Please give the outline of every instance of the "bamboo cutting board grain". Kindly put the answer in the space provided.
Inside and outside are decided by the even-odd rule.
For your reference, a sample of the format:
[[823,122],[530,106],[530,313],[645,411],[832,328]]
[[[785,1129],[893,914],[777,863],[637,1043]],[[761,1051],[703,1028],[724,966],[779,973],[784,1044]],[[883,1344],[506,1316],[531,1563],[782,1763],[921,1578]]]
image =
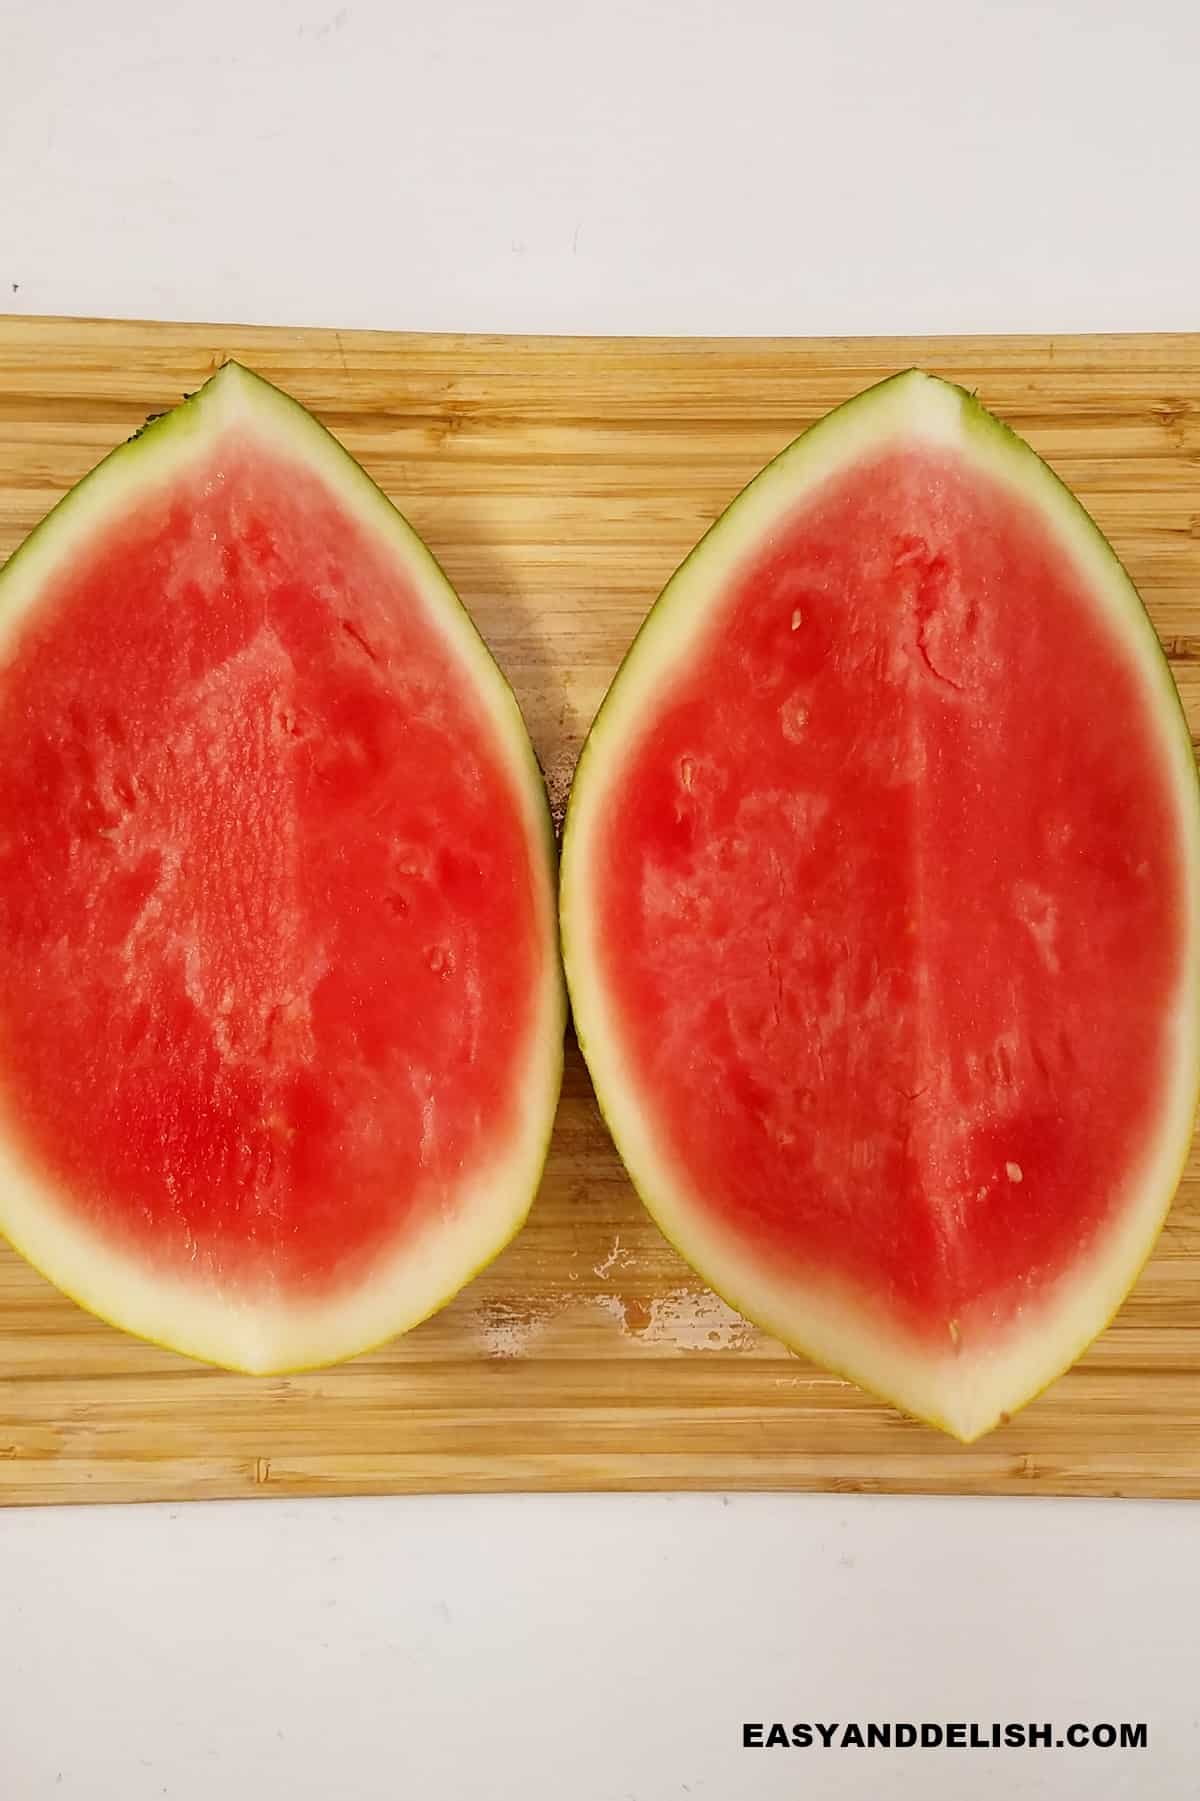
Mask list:
[[[390,1491],[697,1487],[1200,1496],[1200,1169],[1193,1157],[1161,1243],[1121,1316],[1080,1365],[1014,1421],[967,1450],[791,1355],[737,1318],[691,1276],[640,1210],[607,1137],[573,1046],[548,1171],[525,1234],[442,1314],[388,1347],[332,1372],[261,1381],[213,1371],[130,1339],[82,1314],[6,1249],[0,1249],[0,1500],[22,1502]],[[1200,723],[1200,337],[769,341],[519,340],[0,318],[0,557],[6,556],[60,494],[107,450],[235,354],[293,392],[342,438],[432,545],[516,687],[559,806],[587,725],[644,612],[680,558],[745,481],[809,421],[873,380],[915,362],[970,386],[1054,464],[1110,535],[1151,608],[1196,731]]]

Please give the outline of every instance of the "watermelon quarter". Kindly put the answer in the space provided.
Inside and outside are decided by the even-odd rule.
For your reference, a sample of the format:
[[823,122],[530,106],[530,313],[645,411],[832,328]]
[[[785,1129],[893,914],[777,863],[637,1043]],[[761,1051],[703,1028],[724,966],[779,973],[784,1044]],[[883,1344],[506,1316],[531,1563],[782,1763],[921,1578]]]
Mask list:
[[441,1305],[518,1231],[540,1177],[559,1087],[564,1009],[554,901],[553,844],[543,785],[515,699],[429,552],[351,457],[296,402],[232,362],[184,404],[113,453],[58,505],[0,573],[0,1231],[79,1303],[130,1331],[219,1364],[258,1372],[332,1363],[405,1329]]
[[574,1017],[602,1108],[636,1186],[667,1237],[726,1300],[791,1346],[966,1441],[983,1434],[1065,1370],[1114,1314],[1154,1244],[1186,1157],[1197,1090],[1200,813],[1192,746],[1168,668],[1133,585],[1089,516],[1031,449],[960,389],[913,370],[874,387],[813,426],[747,487],[674,576],[647,620],[605,699],[579,763],[564,836],[559,913]]

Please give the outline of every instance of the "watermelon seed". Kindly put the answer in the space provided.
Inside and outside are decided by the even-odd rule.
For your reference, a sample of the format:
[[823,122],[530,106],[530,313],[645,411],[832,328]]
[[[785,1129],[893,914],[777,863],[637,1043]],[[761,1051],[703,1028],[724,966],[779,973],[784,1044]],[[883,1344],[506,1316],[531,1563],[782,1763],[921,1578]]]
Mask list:
[[363,652],[372,662],[379,663],[379,655],[364,635],[350,620],[344,618],[339,621],[343,631]]
[[692,791],[695,768],[693,760],[686,756],[681,759],[679,766],[679,775],[682,786],[688,792]]
[[127,813],[137,809],[137,795],[134,780],[131,776],[121,773],[113,776],[111,785],[114,796]]
[[783,704],[780,709],[780,722],[783,735],[789,742],[798,743],[802,738],[809,719],[808,709],[803,703],[799,694],[793,694]]
[[797,607],[793,612],[791,618],[791,629],[793,632],[799,629],[803,621],[802,611]]
[[275,716],[275,725],[278,733],[285,737],[300,739],[306,735],[304,727],[297,712],[286,705],[280,705]]
[[1012,1161],[1007,1161],[1005,1167],[1007,1176],[1010,1182],[1017,1184],[1021,1183],[1023,1179],[1023,1171],[1019,1163]]

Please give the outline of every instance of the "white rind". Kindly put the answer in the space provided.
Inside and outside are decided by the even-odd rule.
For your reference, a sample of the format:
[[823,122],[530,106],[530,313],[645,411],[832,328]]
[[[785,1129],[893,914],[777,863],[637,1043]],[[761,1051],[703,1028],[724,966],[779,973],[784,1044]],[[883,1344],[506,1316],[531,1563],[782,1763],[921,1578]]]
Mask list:
[[[296,401],[235,363],[228,363],[192,398],[111,454],[70,492],[0,572],[0,669],[19,647],[22,630],[50,581],[104,522],[145,492],[172,482],[232,428],[309,465],[379,540],[389,542],[436,628],[485,704],[521,810],[535,873],[545,971],[535,1007],[518,1133],[500,1162],[445,1199],[444,1215],[379,1263],[368,1278],[319,1302],[299,1304],[292,1297],[241,1299],[203,1282],[156,1273],[81,1222],[23,1151],[18,1134],[0,1127],[0,1232],[42,1273],[85,1308],[130,1332],[213,1363],[259,1374],[335,1363],[408,1329],[443,1305],[508,1243],[523,1224],[542,1174],[561,1081],[565,999],[557,950],[553,837],[542,779],[516,699],[427,547],[349,454]],[[5,1103],[0,1069],[0,1118]]]
[[[822,419],[771,463],[730,506],[668,584],[613,682],[581,755],[567,814],[561,862],[560,913],[564,958],[575,1023],[603,1112],[634,1184],[665,1235],[730,1304],[788,1344],[967,1442],[978,1437],[1043,1389],[1081,1354],[1115,1314],[1154,1245],[1188,1155],[1200,1077],[1200,798],[1191,744],[1179,699],[1153,627],[1127,574],[1083,507],[1033,451],[960,388],[913,370],[881,383]],[[947,444],[1032,504],[1082,575],[1145,682],[1177,805],[1177,825],[1191,904],[1174,1030],[1175,1052],[1154,1143],[1145,1167],[1130,1172],[1127,1197],[1103,1252],[1063,1278],[1049,1296],[980,1355],[953,1347],[935,1355],[847,1294],[779,1277],[706,1212],[687,1175],[660,1143],[645,1095],[623,1056],[620,1027],[603,982],[590,879],[595,834],[624,760],[674,673],[688,663],[713,622],[712,601],[725,593],[743,563],[810,492],[885,445]]]

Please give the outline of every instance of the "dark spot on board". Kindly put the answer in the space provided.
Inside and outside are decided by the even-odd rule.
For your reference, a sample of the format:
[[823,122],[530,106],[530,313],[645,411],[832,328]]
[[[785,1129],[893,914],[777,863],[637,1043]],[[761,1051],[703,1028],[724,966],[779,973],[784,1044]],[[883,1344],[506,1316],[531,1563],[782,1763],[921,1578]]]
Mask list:
[[[19,288],[19,283],[13,282],[11,286],[12,291],[14,294],[18,292]],[[58,1779],[61,1780],[61,1777]]]
[[625,1329],[634,1336],[645,1331],[651,1322],[651,1314],[649,1308],[636,1299],[628,1298],[622,1302]]

